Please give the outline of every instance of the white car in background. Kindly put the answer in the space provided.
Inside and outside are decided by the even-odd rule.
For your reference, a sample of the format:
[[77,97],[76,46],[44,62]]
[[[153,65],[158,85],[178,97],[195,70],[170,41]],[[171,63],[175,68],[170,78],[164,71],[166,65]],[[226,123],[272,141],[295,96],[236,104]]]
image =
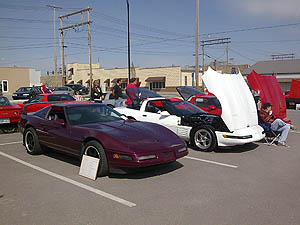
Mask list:
[[250,91],[241,74],[220,74],[210,69],[204,74],[203,79],[209,91],[215,95],[219,100],[222,106],[222,116],[212,115],[202,110],[188,102],[175,98],[166,99],[147,89],[137,88],[128,89],[127,92],[133,103],[134,109],[122,107],[115,108],[115,110],[131,119],[156,123],[167,127],[183,139],[192,143],[197,150],[206,151],[212,151],[218,146],[230,146],[241,145],[263,139],[264,137],[263,129],[258,125],[258,121],[255,103]]

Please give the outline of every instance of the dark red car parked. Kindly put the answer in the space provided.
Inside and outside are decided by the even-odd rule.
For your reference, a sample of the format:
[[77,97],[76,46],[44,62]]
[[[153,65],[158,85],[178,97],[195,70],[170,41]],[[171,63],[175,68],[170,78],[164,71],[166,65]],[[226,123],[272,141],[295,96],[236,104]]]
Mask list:
[[171,162],[188,154],[186,143],[171,131],[164,127],[157,124],[151,123],[128,120],[124,120],[123,116],[106,105],[100,104],[81,103],[75,104],[70,103],[68,104],[58,104],[49,106],[33,114],[22,114],[19,124],[20,130],[23,134],[23,141],[28,154],[42,154],[45,146],[65,153],[80,157],[84,154],[100,158],[98,176],[104,176],[110,171],[125,171],[129,168],[144,167]]
[[50,105],[54,104],[63,103],[73,102],[77,101],[71,96],[67,94],[39,94],[41,95],[37,95],[29,99],[29,100],[23,103],[27,104],[24,107],[24,111],[25,109],[26,113],[33,112],[35,112]]
[[203,110],[212,114],[221,116],[222,112],[221,104],[220,103],[218,99],[212,94],[207,94],[196,89],[191,87],[185,86],[180,86],[176,88],[178,92],[185,101],[188,101]]

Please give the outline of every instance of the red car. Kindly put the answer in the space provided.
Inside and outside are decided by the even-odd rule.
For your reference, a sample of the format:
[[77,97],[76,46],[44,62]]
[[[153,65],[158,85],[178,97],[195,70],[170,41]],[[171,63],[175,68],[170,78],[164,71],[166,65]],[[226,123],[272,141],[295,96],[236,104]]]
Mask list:
[[178,92],[185,101],[188,101],[203,110],[212,114],[221,116],[222,112],[221,104],[220,103],[218,99],[212,94],[207,94],[200,91],[194,88],[186,86],[180,86],[176,88]]
[[2,131],[2,132],[6,133],[14,130],[15,126],[18,122],[23,109],[23,105],[21,104],[11,104],[8,98],[4,97],[5,96],[0,96],[0,127]]
[[253,70],[247,77],[248,83],[251,89],[254,90],[260,97],[261,105],[262,107],[264,103],[268,102],[272,104],[272,110],[276,118],[280,118],[281,119],[287,123],[291,123],[291,119],[287,118],[286,111],[286,104],[285,99],[279,84],[275,75],[261,75],[257,73]]
[[99,176],[107,175],[108,172],[125,171],[130,168],[145,167],[171,162],[188,154],[186,143],[180,139],[177,135],[168,129],[158,124],[128,120],[124,120],[122,115],[105,105],[101,104],[80,103],[76,104],[69,103],[67,104],[58,104],[49,106],[33,114],[22,114],[19,125],[21,133],[23,133],[23,142],[28,153],[33,155],[42,153],[45,146],[80,158],[84,154],[91,156],[100,158],[100,162],[98,172]]
[[287,108],[291,108],[295,109],[296,105],[296,104],[300,104],[300,79],[293,79],[290,86],[290,90],[285,92],[285,95],[284,95],[286,102]]
[[24,110],[28,113],[33,112],[35,112],[41,109],[53,104],[62,103],[75,102],[75,99],[71,96],[67,94],[40,94],[42,95],[38,95],[31,98],[26,102],[23,103],[27,104],[24,106]]

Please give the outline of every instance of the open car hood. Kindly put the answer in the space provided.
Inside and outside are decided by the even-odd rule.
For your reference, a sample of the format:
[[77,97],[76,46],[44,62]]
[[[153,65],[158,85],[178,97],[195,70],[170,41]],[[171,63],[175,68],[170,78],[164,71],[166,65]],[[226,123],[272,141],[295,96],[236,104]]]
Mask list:
[[284,96],[275,75],[273,75],[263,76],[257,73],[253,70],[247,77],[248,82],[252,90],[256,91],[256,93],[260,96],[262,105],[267,102],[268,102],[272,104],[272,110],[275,116],[275,117],[283,119],[286,118],[286,105]]
[[241,74],[221,74],[217,72],[210,68],[203,74],[203,80],[205,84],[209,91],[215,95],[218,99],[222,107],[222,113],[221,117],[227,126],[230,131],[233,131],[250,127],[257,126],[258,122],[257,111],[255,102],[250,90]]
[[182,98],[186,101],[188,101],[191,97],[199,94],[206,95],[203,91],[202,93],[201,91],[191,87],[185,86],[178,86],[180,87],[176,87],[177,92],[179,93]]

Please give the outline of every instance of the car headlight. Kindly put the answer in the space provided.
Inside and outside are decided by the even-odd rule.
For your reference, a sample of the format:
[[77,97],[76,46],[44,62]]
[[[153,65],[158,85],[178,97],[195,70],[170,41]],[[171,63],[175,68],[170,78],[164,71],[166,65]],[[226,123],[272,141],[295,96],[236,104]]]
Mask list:
[[139,161],[150,159],[152,159],[156,158],[156,155],[153,154],[153,155],[140,156],[138,157]]
[[178,149],[179,154],[180,153],[186,151],[188,149],[185,147]]
[[113,158],[116,159],[133,160],[132,159],[132,157],[126,155],[114,154],[113,153]]

